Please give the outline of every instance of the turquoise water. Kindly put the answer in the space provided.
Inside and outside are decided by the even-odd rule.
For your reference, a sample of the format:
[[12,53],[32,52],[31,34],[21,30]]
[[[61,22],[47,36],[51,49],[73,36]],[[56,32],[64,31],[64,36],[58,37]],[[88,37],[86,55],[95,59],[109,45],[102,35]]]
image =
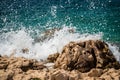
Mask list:
[[120,43],[120,1],[118,0],[1,0],[0,3],[0,33],[7,32],[14,30],[14,31],[20,29],[24,27],[28,29],[38,30],[41,31],[45,30],[49,28],[60,27],[63,25],[71,26],[76,27],[78,32],[81,33],[90,33],[94,34],[98,32],[102,32],[104,34],[103,37],[104,40],[112,42]]

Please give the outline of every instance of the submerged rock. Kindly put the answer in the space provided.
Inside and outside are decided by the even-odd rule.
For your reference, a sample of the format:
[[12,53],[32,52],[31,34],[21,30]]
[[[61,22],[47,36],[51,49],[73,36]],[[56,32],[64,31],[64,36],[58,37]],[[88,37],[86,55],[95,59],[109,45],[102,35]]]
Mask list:
[[93,68],[102,68],[102,69],[106,68],[110,68],[115,67],[113,68],[118,68],[120,67],[118,62],[116,60],[114,56],[110,50],[108,46],[105,42],[98,40],[95,41],[91,40],[87,40],[89,41],[79,42],[71,42],[67,45],[64,47],[62,52],[57,59],[55,63],[55,66],[53,67],[57,68],[61,68],[67,70],[79,70],[81,72],[86,72]]

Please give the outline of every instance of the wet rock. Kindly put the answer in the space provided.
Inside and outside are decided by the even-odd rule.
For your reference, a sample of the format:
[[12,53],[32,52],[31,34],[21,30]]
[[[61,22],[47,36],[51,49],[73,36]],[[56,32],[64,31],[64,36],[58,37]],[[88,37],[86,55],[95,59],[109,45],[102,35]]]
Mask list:
[[49,63],[50,62],[53,62],[54,63],[58,57],[59,55],[59,53],[57,53],[49,55],[47,59]]
[[49,39],[54,36],[54,34],[55,32],[60,30],[60,28],[55,28],[51,29],[47,29],[47,30],[43,32],[42,36],[36,38],[35,41],[36,42],[42,42],[47,39]]
[[28,53],[29,51],[29,49],[28,48],[24,48],[20,51],[23,53]]
[[62,52],[57,59],[55,63],[55,66],[53,67],[57,68],[61,68],[67,70],[79,70],[81,72],[86,72],[93,68],[102,68],[102,69],[107,67],[108,68],[114,67],[114,68],[118,67],[117,68],[119,67],[119,62],[116,66],[115,62],[116,64],[117,62],[115,58],[110,50],[108,46],[105,42],[98,40],[92,41],[94,40],[87,40],[89,41],[81,42],[71,42],[67,45],[64,47]]

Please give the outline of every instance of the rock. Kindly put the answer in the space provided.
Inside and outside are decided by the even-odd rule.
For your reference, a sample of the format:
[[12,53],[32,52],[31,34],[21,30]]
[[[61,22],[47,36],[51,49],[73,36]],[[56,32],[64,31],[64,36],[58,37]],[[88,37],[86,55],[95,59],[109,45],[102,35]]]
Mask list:
[[29,49],[28,48],[24,48],[20,51],[23,53],[28,53],[29,51]]
[[[31,59],[31,60],[19,57],[18,58],[14,57],[0,57],[0,76],[1,80],[27,80],[31,78],[30,76],[24,74],[28,72],[26,71],[33,70],[39,70],[37,71],[44,69],[42,68],[46,68],[43,63],[44,62],[39,62],[35,60]],[[31,73],[31,75],[34,75],[35,71],[34,73]]]
[[69,78],[66,71],[62,70],[57,70],[53,72],[50,74],[50,80],[68,80]]
[[7,66],[8,69],[19,68],[23,71],[25,72],[30,69],[36,70],[45,68],[45,67],[42,62],[38,62],[38,61],[32,59],[30,60],[23,58],[10,58],[8,68]]
[[4,70],[0,70],[0,80],[13,80],[14,73],[10,71],[7,71],[7,72]]
[[92,69],[89,73],[88,71],[88,76],[93,77],[99,77],[103,74],[103,70],[101,69]]
[[109,69],[100,77],[105,79],[108,80],[120,80],[120,69],[118,70],[117,70],[113,68]]
[[49,62],[53,62],[54,63],[58,57],[59,55],[59,53],[54,53],[56,54],[52,54],[48,56],[47,61]]
[[6,69],[7,68],[9,63],[8,62],[7,58],[4,58],[0,57],[0,69]]
[[3,80],[7,80],[7,76],[4,70],[0,70],[0,79]]
[[74,42],[69,43],[67,46],[65,46],[62,52],[62,55],[61,53],[59,57],[58,57],[56,62],[55,63],[55,67],[59,67],[67,70],[72,70],[76,69],[82,72],[88,71],[92,68],[95,67],[94,61],[95,61],[93,56],[94,55],[88,52],[86,51],[88,50],[84,49]]
[[42,80],[39,78],[32,78],[29,80]]
[[71,71],[69,74],[68,72],[69,79],[74,80],[82,79],[83,77],[81,72],[75,70]]
[[24,74],[16,74],[13,78],[13,80],[23,80]]
[[104,78],[92,77],[86,77],[83,79],[80,80],[106,80]]
[[[63,73],[58,73],[57,75],[55,75],[55,77],[54,76],[55,80],[68,80],[68,76],[66,74]],[[54,80],[54,79],[53,80]]]
[[[87,40],[89,41],[79,42],[71,42],[63,48],[63,50],[61,54],[60,54],[55,62],[55,64],[54,68],[59,68],[67,70],[79,70],[81,72],[86,72],[93,68],[100,68],[102,69],[115,67],[113,68],[120,68],[119,66],[120,66],[118,62],[116,60],[112,53],[108,47],[108,46],[105,42],[98,40],[92,41],[94,40]],[[115,64],[116,62],[117,64],[117,65]]]

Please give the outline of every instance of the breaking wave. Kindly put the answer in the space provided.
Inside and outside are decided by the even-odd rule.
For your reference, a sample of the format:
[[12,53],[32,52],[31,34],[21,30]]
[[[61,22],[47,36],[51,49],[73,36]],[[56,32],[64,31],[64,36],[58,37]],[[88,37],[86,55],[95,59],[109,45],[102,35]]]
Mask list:
[[[28,30],[24,29],[19,30],[15,31],[5,32],[7,33],[2,33],[0,36],[0,47],[1,45],[0,51],[0,55],[14,56],[17,57],[23,57],[31,59],[41,60],[42,59],[46,59],[48,55],[59,52],[60,54],[61,52],[63,47],[67,44],[72,41],[77,41],[94,40],[102,40],[102,38],[104,34],[99,32],[99,33],[92,34],[88,33],[84,33],[82,34],[77,32],[76,28],[75,27],[71,27],[63,25],[63,27],[61,28],[50,29],[42,33],[40,33],[38,34],[40,35],[35,38],[32,37]],[[114,45],[110,45],[112,44],[108,43],[110,48],[116,57],[118,61],[119,59],[120,54],[118,50],[118,49],[119,48]]]

